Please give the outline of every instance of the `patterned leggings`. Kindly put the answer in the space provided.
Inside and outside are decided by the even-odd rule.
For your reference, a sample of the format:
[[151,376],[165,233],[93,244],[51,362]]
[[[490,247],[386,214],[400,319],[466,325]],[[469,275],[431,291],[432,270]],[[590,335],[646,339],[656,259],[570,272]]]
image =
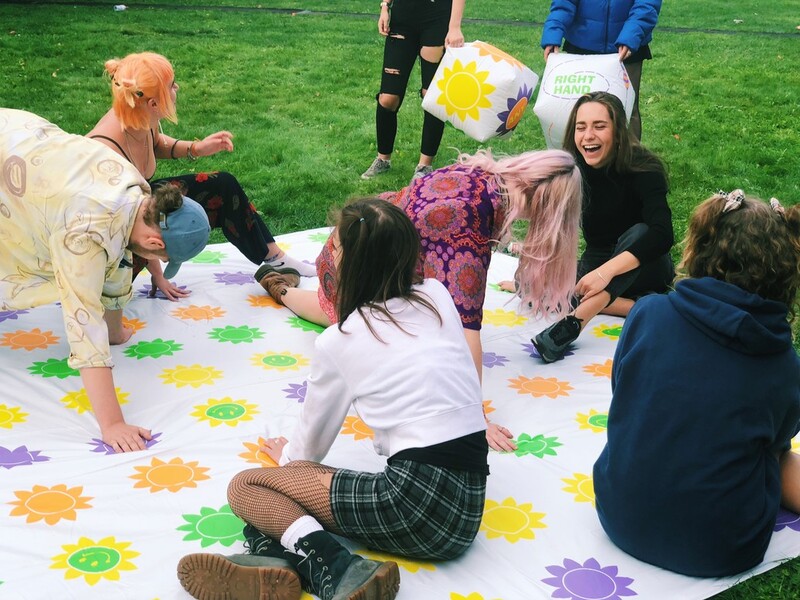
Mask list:
[[329,532],[340,533],[332,514],[329,491],[319,479],[318,474],[334,473],[337,469],[314,462],[306,461],[294,461],[282,467],[249,469],[234,476],[228,488],[228,502],[233,512],[245,521],[251,524],[263,533],[276,540],[280,540],[283,534],[294,521],[303,516],[309,515],[313,517]]
[[254,264],[260,264],[267,258],[268,244],[275,242],[274,238],[235,177],[227,172],[196,173],[152,181],[150,186],[154,189],[162,185],[168,184],[178,187],[184,195],[194,200],[203,206],[208,216],[211,228],[221,228],[227,240],[237,247],[244,256]]

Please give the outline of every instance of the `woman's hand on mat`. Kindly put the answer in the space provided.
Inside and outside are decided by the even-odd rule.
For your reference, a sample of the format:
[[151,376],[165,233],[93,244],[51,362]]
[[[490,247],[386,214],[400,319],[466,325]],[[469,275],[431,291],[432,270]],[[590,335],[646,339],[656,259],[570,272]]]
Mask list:
[[234,148],[232,140],[233,136],[229,131],[221,131],[210,135],[198,142],[194,142],[192,150],[194,156],[196,157],[213,155],[221,151],[233,152]]
[[498,286],[499,286],[500,290],[507,292],[516,293],[516,285],[515,281],[511,280],[504,280],[499,282]]
[[279,437],[277,438],[270,438],[266,440],[264,445],[261,447],[261,451],[265,453],[277,464],[279,465],[283,450],[288,441],[285,437]]
[[160,275],[159,276],[153,275],[151,278],[151,289],[149,293],[149,297],[155,297],[156,294],[156,290],[160,290],[166,297],[168,299],[173,302],[190,295],[191,291],[186,289],[182,289]]
[[487,427],[486,436],[489,446],[493,449],[500,452],[512,452],[518,448],[511,438],[513,437],[510,431],[505,427],[489,421],[487,421]]
[[108,426],[101,431],[102,441],[119,453],[142,450],[146,449],[146,442],[152,439],[150,430],[120,421]]

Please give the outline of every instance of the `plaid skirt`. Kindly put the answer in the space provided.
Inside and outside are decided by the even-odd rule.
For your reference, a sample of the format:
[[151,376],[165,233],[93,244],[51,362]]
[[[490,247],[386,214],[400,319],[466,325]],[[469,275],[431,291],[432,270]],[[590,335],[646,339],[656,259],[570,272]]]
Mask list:
[[373,549],[425,560],[442,560],[455,558],[465,552],[476,536],[480,526],[485,502],[486,477],[482,474],[439,467],[413,461],[397,460],[380,473],[367,473],[342,469],[335,472],[331,481],[330,497],[333,516],[343,535],[360,542]]

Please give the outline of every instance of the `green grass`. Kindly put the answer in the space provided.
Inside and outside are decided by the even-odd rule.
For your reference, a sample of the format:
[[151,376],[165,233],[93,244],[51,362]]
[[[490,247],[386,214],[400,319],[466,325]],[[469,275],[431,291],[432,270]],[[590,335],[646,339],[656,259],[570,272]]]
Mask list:
[[[392,172],[373,182],[358,179],[375,154],[374,114],[383,43],[376,30],[377,0],[138,0],[125,12],[113,12],[112,5],[126,0],[109,0],[100,6],[0,4],[0,105],[36,112],[74,133],[86,133],[108,108],[110,96],[102,65],[105,59],[147,49],[160,52],[173,60],[179,85],[179,124],[164,123],[165,133],[190,140],[225,128],[235,135],[236,152],[191,162],[161,161],[157,176],[216,169],[235,173],[276,234],[326,225],[330,208],[353,196],[360,196],[405,186],[417,161],[422,114],[413,82],[403,106]],[[800,105],[796,98],[800,85],[800,0],[760,3],[743,0],[688,0],[665,3],[652,47],[655,59],[645,64],[641,96],[645,143],[668,162],[676,236],[681,237],[692,208],[717,189],[743,188],[747,193],[795,204],[800,198]],[[469,0],[463,30],[467,40],[480,39],[499,46],[542,74],[543,66],[539,40],[549,1],[521,3],[510,0]],[[800,561],[796,560],[722,593],[719,600],[751,600],[800,597]],[[498,152],[513,153],[545,146],[538,121],[530,110],[511,139],[488,143]],[[448,126],[436,165],[451,163],[458,150],[472,152],[480,145]],[[280,8],[304,10],[275,12]]]

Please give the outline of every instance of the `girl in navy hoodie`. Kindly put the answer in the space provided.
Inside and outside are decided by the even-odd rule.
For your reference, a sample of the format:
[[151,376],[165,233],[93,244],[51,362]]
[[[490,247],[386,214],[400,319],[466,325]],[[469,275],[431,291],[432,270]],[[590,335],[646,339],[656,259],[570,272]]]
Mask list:
[[594,466],[595,503],[602,526],[615,544],[638,559],[686,575],[706,577],[730,576],[758,565],[764,558],[780,505],[800,513],[800,456],[790,451],[790,439],[797,433],[800,416],[800,360],[793,347],[790,320],[796,315],[800,278],[800,205],[785,209],[774,199],[768,204],[737,191],[716,194],[697,207],[689,224],[678,281],[672,293],[641,298],[630,311],[614,358],[607,444]]

